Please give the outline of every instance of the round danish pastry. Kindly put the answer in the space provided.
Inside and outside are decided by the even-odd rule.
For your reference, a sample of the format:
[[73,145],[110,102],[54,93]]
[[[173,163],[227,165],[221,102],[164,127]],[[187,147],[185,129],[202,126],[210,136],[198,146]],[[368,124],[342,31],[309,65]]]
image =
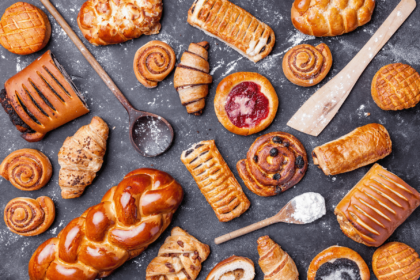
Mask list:
[[371,88],[371,92],[374,102],[383,110],[401,110],[410,108],[416,106],[420,99],[420,75],[415,69],[408,65],[400,63],[393,64],[390,64],[382,67],[373,78]]
[[282,66],[285,76],[290,82],[303,87],[311,87],[321,82],[326,76],[331,69],[333,58],[329,48],[326,44],[322,43],[315,47],[307,44],[304,44],[296,46],[289,50],[284,57]]
[[251,191],[260,196],[273,196],[287,190],[295,185],[302,179],[306,172],[308,165],[307,153],[304,147],[298,139],[289,133],[281,132],[272,132],[257,138],[248,151],[246,159],[240,160],[237,164],[237,169],[240,176],[246,185]]
[[174,69],[176,61],[176,57],[175,53],[171,47],[167,44],[163,42],[159,41],[152,41],[139,48],[135,55],[133,66],[136,77],[141,84],[148,88],[153,88],[157,86],[159,82],[165,79],[171,72]]
[[332,246],[319,253],[312,261],[309,267],[307,275],[307,280],[320,280],[324,279],[345,280],[370,280],[370,272],[368,266],[360,255],[356,252],[346,247]]
[[246,136],[262,131],[271,124],[276,114],[278,107],[278,97],[272,85],[268,79],[257,73],[243,72],[239,72],[230,75],[223,79],[219,84],[216,90],[216,94],[214,102],[215,111],[219,121],[228,130],[233,133]]

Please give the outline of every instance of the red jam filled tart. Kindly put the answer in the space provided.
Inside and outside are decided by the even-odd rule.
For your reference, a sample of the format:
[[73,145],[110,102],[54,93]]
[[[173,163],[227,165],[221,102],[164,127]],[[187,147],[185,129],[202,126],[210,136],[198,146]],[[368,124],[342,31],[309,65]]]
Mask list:
[[278,97],[273,87],[268,79],[257,73],[243,72],[239,72],[230,75],[223,79],[219,84],[217,88],[214,104],[216,113],[218,119],[226,129],[233,133],[246,136],[262,131],[271,124],[276,114],[278,107]]

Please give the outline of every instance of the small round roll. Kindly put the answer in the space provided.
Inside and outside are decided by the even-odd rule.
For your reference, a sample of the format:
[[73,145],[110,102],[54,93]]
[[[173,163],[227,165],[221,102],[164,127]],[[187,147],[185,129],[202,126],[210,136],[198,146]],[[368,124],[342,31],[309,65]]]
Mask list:
[[222,261],[215,266],[208,275],[206,280],[221,280],[225,279],[246,280],[250,280],[254,279],[255,275],[255,270],[253,262],[248,258],[236,256],[234,255]]
[[315,47],[307,44],[298,45],[294,47],[287,52],[283,59],[283,63],[282,65],[285,76],[290,82],[303,87],[311,87],[321,82],[327,75],[331,68],[333,60],[331,52],[329,48],[326,44],[322,43]]
[[159,41],[151,41],[142,47],[136,52],[133,64],[134,71],[137,79],[142,84],[147,88],[153,88],[157,86],[159,82],[165,79],[171,72],[174,68],[176,60],[176,55],[172,48],[167,44],[163,42]]
[[50,161],[42,152],[32,149],[22,149],[13,152],[3,160],[0,166],[0,175],[10,182],[14,186],[19,189],[25,191],[31,191],[40,189],[48,183],[52,175],[52,166]]
[[8,228],[15,233],[24,236],[33,236],[38,235],[46,231],[52,224],[55,218],[55,209],[54,202],[48,197],[42,196],[36,199],[20,197],[13,199],[6,205],[4,212],[4,220]]

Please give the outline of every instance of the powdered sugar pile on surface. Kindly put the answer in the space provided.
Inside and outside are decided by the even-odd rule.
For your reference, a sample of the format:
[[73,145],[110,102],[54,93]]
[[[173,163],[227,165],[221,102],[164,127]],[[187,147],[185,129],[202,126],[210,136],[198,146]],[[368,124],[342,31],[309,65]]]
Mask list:
[[296,197],[291,201],[295,211],[291,216],[296,220],[305,223],[310,223],[318,219],[326,214],[325,200],[323,196],[317,193],[312,192],[308,192]]

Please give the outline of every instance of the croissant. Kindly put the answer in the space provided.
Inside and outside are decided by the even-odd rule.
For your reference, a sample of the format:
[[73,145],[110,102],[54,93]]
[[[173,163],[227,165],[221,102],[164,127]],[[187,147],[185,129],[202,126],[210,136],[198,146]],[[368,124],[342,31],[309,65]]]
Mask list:
[[166,279],[174,280],[180,279],[196,280],[201,270],[201,265],[207,258],[210,253],[210,249],[208,245],[202,243],[182,229],[178,227],[172,228],[171,235],[165,241],[158,252],[158,256],[151,261],[146,270],[146,280],[157,280]]
[[267,236],[261,236],[257,241],[258,244],[259,264],[261,268],[265,275],[263,280],[299,280],[299,274],[296,266],[293,260],[287,253],[282,250],[280,246]]
[[182,55],[181,60],[176,69],[174,79],[174,88],[178,91],[182,105],[186,106],[187,112],[191,114],[201,115],[205,105],[205,98],[208,94],[209,90],[209,86],[212,82],[212,77],[209,73],[208,53],[209,43],[204,41],[199,43],[191,43],[188,50]]
[[59,175],[59,185],[62,190],[61,196],[66,199],[75,198],[81,196],[87,186],[91,184],[93,180],[96,176],[96,172],[100,170],[106,150],[106,142],[108,138],[109,129],[106,123],[100,117],[93,117],[90,124],[82,127],[77,131],[75,135],[66,139],[58,155],[58,161],[61,167]]
[[131,171],[117,186],[112,188],[105,194],[100,203],[87,209],[80,217],[74,219],[61,231],[57,237],[49,239],[39,246],[32,256],[28,267],[30,280],[62,280],[66,279],[89,280],[106,277],[128,260],[140,255],[148,246],[156,240],[169,225],[175,212],[183,200],[183,191],[181,186],[167,173],[155,169],[144,168]]

